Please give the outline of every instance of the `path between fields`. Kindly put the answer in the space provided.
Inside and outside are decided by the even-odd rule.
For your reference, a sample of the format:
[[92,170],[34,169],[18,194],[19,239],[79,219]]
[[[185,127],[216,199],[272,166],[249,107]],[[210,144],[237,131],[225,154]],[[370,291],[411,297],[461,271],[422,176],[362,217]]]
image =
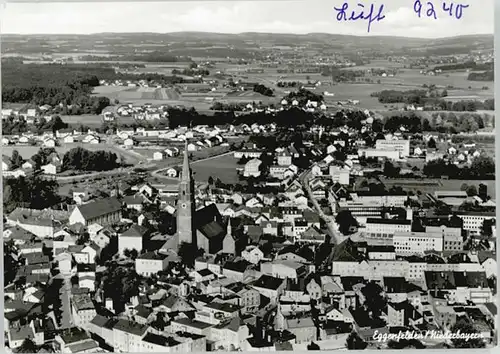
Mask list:
[[[162,172],[172,167],[173,166],[179,165],[180,160],[172,163],[165,167],[156,170],[151,172],[151,176],[155,178],[160,178],[168,180],[178,180],[178,178],[176,177],[171,177],[160,174]],[[190,163],[192,165],[197,163],[202,162],[221,157],[234,153],[233,151],[229,151],[224,153],[205,158],[194,161]]]

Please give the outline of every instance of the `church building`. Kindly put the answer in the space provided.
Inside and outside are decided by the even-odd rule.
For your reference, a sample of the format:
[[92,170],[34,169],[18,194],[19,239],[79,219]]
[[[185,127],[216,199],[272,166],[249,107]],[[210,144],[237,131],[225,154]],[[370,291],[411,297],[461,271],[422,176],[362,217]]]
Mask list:
[[186,145],[178,189],[177,213],[176,217],[177,225],[177,245],[179,248],[182,243],[194,243],[199,248],[204,249],[205,253],[211,254],[215,254],[223,250],[223,241],[228,230],[224,224],[223,219],[215,204],[208,205],[196,211],[196,203],[194,197],[194,180],[190,169],[187,146]]

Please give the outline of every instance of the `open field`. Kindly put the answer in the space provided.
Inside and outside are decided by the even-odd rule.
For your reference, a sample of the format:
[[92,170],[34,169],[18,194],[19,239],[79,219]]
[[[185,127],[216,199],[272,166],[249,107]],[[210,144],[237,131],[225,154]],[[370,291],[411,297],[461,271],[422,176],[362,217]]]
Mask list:
[[110,86],[99,86],[94,89],[93,95],[107,97],[112,101],[117,100],[122,104],[128,103],[137,104],[144,104],[148,103],[153,104],[162,104],[186,106],[188,108],[193,107],[196,109],[208,109],[211,107],[211,103],[204,101],[205,96],[184,98],[174,89],[164,88],[152,88],[132,87]]
[[76,126],[77,125],[98,126],[102,125],[102,116],[98,115],[92,115],[88,114],[90,115],[62,115],[61,118],[65,123]]
[[236,168],[243,167],[237,164],[238,159],[234,159],[233,154],[226,155],[203,161],[197,163],[196,161],[191,164],[195,179],[201,182],[207,182],[210,176],[220,178],[222,182],[229,183],[234,183],[238,181],[238,177]]

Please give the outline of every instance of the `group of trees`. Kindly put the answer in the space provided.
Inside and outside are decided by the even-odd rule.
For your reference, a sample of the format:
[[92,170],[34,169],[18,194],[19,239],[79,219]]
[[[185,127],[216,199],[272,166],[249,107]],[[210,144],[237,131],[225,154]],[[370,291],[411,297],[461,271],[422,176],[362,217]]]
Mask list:
[[429,103],[434,103],[436,108],[447,111],[466,112],[474,112],[478,110],[494,110],[494,99],[488,99],[484,101],[472,100],[463,100],[452,102],[453,101],[437,100],[428,100]]
[[405,103],[406,104],[423,104],[427,95],[427,90],[409,90],[405,91],[393,90],[384,90],[380,92],[371,93],[371,97],[377,97],[379,102],[385,104]]
[[402,126],[406,132],[417,133],[436,131],[442,133],[450,133],[455,134],[461,132],[475,132],[493,123],[491,117],[483,114],[471,113],[466,113],[458,115],[451,112],[447,113],[436,113],[432,114],[430,119],[420,117],[413,112],[390,116],[383,121],[378,119],[374,119],[371,130],[378,133],[384,131],[393,133],[400,130]]
[[92,171],[104,171],[111,170],[119,166],[117,155],[113,152],[101,150],[95,151],[90,151],[80,147],[76,147],[66,152],[63,158],[63,170]]
[[47,121],[44,117],[40,117],[34,125],[36,132],[37,133],[41,134],[46,131],[51,131],[54,133],[59,130],[68,128],[68,123],[63,122],[60,116],[54,116],[51,120]]
[[484,102],[475,100],[447,101],[441,98],[447,96],[448,94],[446,90],[438,91],[435,88],[429,87],[428,90],[410,90],[406,91],[390,90],[385,90],[380,92],[376,92],[371,94],[372,97],[377,97],[379,102],[385,104],[393,104],[402,103],[406,104],[429,105],[434,110],[465,112],[473,112],[479,110],[494,110],[494,99],[485,100]]
[[302,88],[297,91],[291,92],[283,98],[289,102],[292,102],[293,100],[297,100],[300,106],[305,106],[308,101],[322,102],[324,98],[322,95],[316,94],[308,90]]
[[100,286],[103,292],[104,297],[113,299],[113,307],[117,314],[123,312],[125,305],[133,296],[137,296],[139,292],[140,276],[135,271],[133,267],[129,268],[129,267],[120,266],[112,261],[108,262],[106,270],[104,272],[100,281]]
[[[95,87],[99,85],[99,80],[113,81],[118,80],[142,80],[164,86],[185,82],[184,78],[173,75],[170,76],[152,73],[137,73],[118,72],[109,65],[103,64],[26,64],[16,61],[4,61],[2,67],[2,101],[13,103],[31,103],[39,106],[47,104],[52,107],[48,113],[65,115],[100,114],[104,108],[110,105],[111,101],[107,97],[91,95]],[[153,52],[141,58],[145,61],[177,61],[177,57],[157,55]],[[196,70],[191,68],[185,70]]]
[[265,96],[269,96],[270,97],[274,96],[274,93],[272,89],[265,86],[266,85],[261,84],[257,84],[253,86],[253,91],[261,94]]
[[331,77],[336,82],[349,82],[356,81],[356,78],[363,77],[365,76],[365,70],[342,70],[337,67],[324,67],[322,70],[321,75]]
[[448,64],[437,66],[433,70],[450,71],[465,70],[469,69],[477,71],[492,70],[493,70],[494,64],[493,62],[483,63],[484,64],[479,64],[473,61],[466,61],[468,62]]
[[209,70],[198,68],[200,69],[194,68],[190,68],[181,70],[175,69],[173,69],[172,72],[173,75],[177,75],[194,76],[198,75],[205,76],[209,76],[210,74]]
[[[54,107],[58,106],[61,110],[64,106],[68,111],[64,114],[73,114],[78,112],[85,113],[99,114],[110,103],[108,98],[91,96],[94,87],[99,85],[99,80],[96,74],[107,71],[114,74],[113,68],[98,68],[83,65],[29,64],[9,63],[2,65],[2,101],[16,103],[30,103],[38,105],[48,104]],[[70,105],[72,109],[66,108]]]
[[217,102],[214,102],[210,108],[210,110],[221,111],[236,112],[240,112],[245,110],[247,105],[247,103],[241,102],[236,102],[228,103],[216,101]]
[[18,207],[22,207],[36,209],[42,209],[50,207],[59,202],[60,200],[58,193],[58,184],[55,180],[45,179],[38,175],[34,175],[29,177],[24,177],[3,179],[3,195],[4,211],[8,213]]
[[255,123],[262,125],[274,123],[278,126],[286,127],[303,126],[311,127],[317,118],[316,114],[304,111],[295,107],[285,111],[280,111],[274,114],[267,114],[263,112],[254,112],[236,117],[234,112],[215,112],[214,115],[208,116],[204,114],[200,114],[193,108],[188,110],[184,108],[183,109],[171,108],[169,111],[169,128],[174,129],[180,126],[194,126],[207,124],[211,126],[218,125],[232,124],[236,125],[245,124],[251,125]]
[[494,81],[494,71],[492,70],[487,70],[489,71],[479,72],[473,72],[469,74],[467,80],[472,81]]
[[423,167],[423,172],[426,176],[434,178],[440,178],[443,176],[447,176],[451,179],[477,179],[490,180],[495,179],[495,161],[491,157],[483,155],[475,158],[472,162],[470,166],[460,167],[450,162],[448,162],[443,159],[439,159],[430,161]]
[[301,82],[293,81],[279,81],[277,84],[278,87],[283,88],[293,88],[301,86],[302,84]]

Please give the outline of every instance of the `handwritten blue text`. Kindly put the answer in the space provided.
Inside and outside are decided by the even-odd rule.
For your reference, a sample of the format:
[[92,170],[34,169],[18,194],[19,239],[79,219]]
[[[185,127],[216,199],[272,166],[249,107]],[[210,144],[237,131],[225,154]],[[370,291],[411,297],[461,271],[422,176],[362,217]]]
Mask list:
[[[340,8],[334,7],[334,8],[337,13],[336,17],[337,21],[351,21],[368,20],[368,27],[367,29],[370,33],[372,23],[376,21],[378,22],[384,19],[386,15],[383,15],[384,5],[380,5],[377,11],[374,4],[371,4],[369,8],[369,12],[365,14],[365,5],[359,3],[357,4],[358,8],[354,10],[349,10],[349,5],[346,1]],[[348,17],[348,11],[351,14]]]
[[443,1],[441,8],[435,6],[433,2],[429,1],[425,2],[425,1],[416,0],[413,7],[414,11],[420,19],[423,15],[429,18],[438,19],[438,12],[441,13],[441,12],[451,17],[458,19],[462,19],[464,9],[468,8],[470,5],[462,4],[458,4],[451,2]]

